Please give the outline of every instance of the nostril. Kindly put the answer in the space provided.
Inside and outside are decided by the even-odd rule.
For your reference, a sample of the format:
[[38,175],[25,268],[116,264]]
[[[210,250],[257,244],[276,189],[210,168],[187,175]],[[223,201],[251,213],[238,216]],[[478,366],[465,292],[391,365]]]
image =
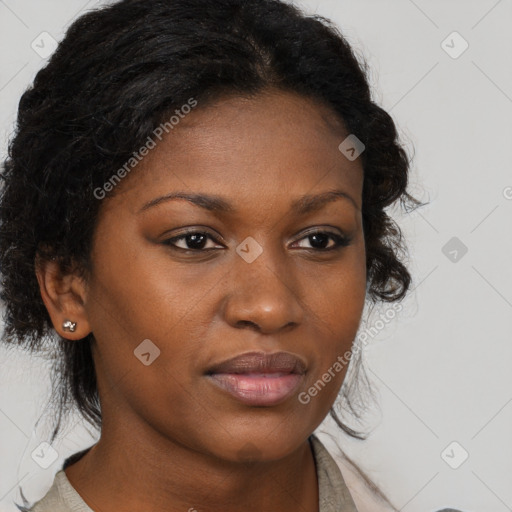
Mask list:
[[241,320],[237,322],[236,326],[240,328],[244,328],[247,327],[259,330],[259,329],[258,325],[254,322],[246,320]]
[[254,322],[246,320],[241,320],[237,323],[240,324],[242,326],[252,326],[257,327],[257,326]]

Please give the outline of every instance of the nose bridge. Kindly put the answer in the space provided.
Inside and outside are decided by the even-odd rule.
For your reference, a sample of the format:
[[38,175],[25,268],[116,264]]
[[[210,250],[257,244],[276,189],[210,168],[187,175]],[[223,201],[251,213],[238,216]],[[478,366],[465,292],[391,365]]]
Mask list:
[[[232,271],[229,275],[229,283],[224,312],[227,322],[234,327],[238,327],[250,325],[263,332],[269,333],[278,331],[290,325],[296,325],[301,322],[303,312],[300,299],[295,289],[293,273],[290,267],[284,264],[277,251],[268,249],[258,250],[250,240],[247,245],[241,243],[234,257]],[[252,257],[245,256],[252,251]],[[260,253],[253,259],[254,255]]]

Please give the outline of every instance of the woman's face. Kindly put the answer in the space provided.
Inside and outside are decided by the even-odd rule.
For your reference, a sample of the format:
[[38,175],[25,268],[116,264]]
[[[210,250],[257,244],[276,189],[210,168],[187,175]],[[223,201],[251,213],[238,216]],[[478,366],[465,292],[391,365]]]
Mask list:
[[[343,381],[347,364],[338,364],[355,337],[364,304],[366,284],[365,251],[361,216],[363,172],[360,158],[350,162],[337,147],[349,135],[325,107],[298,95],[277,92],[248,99],[233,96],[202,108],[200,104],[177,124],[117,187],[116,194],[102,203],[92,251],[93,270],[86,291],[85,311],[96,341],[93,349],[103,413],[103,427],[130,433],[134,443],[154,434],[195,451],[234,461],[244,458],[277,459],[300,446],[329,412]],[[250,352],[255,357],[221,366],[225,361]],[[267,363],[259,356],[286,352]],[[316,392],[307,392],[317,382]]]

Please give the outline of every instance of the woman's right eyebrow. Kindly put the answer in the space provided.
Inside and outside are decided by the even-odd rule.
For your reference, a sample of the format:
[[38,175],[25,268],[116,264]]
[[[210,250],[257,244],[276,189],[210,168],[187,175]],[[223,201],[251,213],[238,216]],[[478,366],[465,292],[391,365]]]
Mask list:
[[[213,212],[232,213],[236,213],[236,208],[225,199],[219,196],[181,192],[174,192],[153,199],[144,204],[137,212],[140,213],[165,202],[173,200],[185,200],[197,206]],[[295,214],[302,215],[319,210],[328,204],[341,199],[349,200],[358,210],[360,209],[354,199],[347,193],[341,190],[329,190],[318,194],[314,194],[305,195],[293,201],[291,205],[291,209]]]
[[180,192],[174,192],[153,199],[143,205],[138,211],[138,214],[160,204],[166,202],[173,200],[182,199],[191,202],[191,203],[210,211],[227,213],[234,212],[235,208],[224,199],[218,196]]

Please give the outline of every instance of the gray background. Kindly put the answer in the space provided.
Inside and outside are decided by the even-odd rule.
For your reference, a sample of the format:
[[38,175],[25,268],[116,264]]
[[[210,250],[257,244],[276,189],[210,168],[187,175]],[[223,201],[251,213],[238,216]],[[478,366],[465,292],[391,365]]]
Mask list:
[[[335,434],[338,444],[363,468],[400,511],[423,512],[450,506],[469,511],[503,512],[512,510],[512,376],[510,371],[512,320],[512,222],[512,67],[512,2],[508,0],[452,1],[305,0],[299,3],[307,10],[332,18],[370,67],[375,100],[392,114],[410,154],[414,151],[412,192],[430,205],[409,215],[395,214],[409,242],[413,288],[400,315],[378,332],[364,351],[365,363],[379,399],[368,412],[367,425],[374,430],[367,441],[359,442],[346,438],[326,423],[321,430]],[[19,498],[16,489],[20,482],[29,500],[39,498],[51,483],[58,466],[66,456],[91,443],[93,438],[81,424],[72,421],[56,448],[59,459],[44,470],[31,459],[31,452],[49,436],[48,423],[39,420],[48,394],[48,372],[42,360],[0,350],[0,511],[15,511],[10,502]],[[40,53],[51,49],[49,34],[58,42],[72,19],[102,2],[77,0],[0,0],[0,149],[2,159],[12,130],[19,97],[46,61],[30,45],[37,45]],[[361,330],[375,326],[381,309],[369,317]]]

